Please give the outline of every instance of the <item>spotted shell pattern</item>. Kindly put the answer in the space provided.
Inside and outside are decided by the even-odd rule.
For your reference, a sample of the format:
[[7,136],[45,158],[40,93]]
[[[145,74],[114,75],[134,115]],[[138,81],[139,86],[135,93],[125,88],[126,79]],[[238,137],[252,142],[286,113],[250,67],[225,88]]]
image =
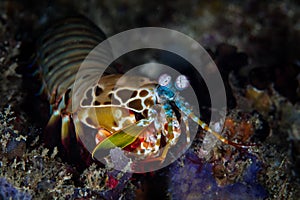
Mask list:
[[[154,123],[150,123],[146,130],[141,133],[140,134],[137,140],[140,140],[139,145],[134,148],[133,151],[146,157],[150,155],[157,155],[159,150],[161,147],[160,141],[163,136],[164,141],[175,144],[181,132],[179,121],[174,114],[172,125],[172,134],[169,134],[167,127],[168,122],[167,122],[164,110],[157,100],[155,89],[158,85],[156,81],[153,81],[145,77],[138,77],[122,75],[109,75],[101,78],[97,85],[89,88],[86,92],[80,106],[82,109],[78,111],[79,119],[80,117],[82,123],[91,128],[99,130],[95,139],[96,143],[98,143],[116,132],[121,130],[125,127],[135,123],[140,120],[151,118]],[[91,116],[96,116],[92,114],[96,109],[97,117],[99,111],[100,113],[101,119],[96,118],[92,119]]]

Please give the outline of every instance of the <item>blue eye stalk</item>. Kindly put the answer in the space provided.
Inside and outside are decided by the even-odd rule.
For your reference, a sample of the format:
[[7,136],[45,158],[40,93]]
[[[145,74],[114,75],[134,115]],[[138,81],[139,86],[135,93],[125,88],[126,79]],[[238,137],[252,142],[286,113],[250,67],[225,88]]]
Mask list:
[[175,96],[175,93],[169,88],[168,87],[159,85],[156,90],[157,94],[158,95],[160,99],[165,100],[173,100]]

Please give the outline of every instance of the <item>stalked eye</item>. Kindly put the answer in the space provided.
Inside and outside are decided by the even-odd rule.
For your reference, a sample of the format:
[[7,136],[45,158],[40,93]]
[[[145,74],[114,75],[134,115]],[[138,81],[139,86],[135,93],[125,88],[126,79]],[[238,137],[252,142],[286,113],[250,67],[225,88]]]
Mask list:
[[189,81],[186,76],[182,75],[180,75],[176,78],[175,85],[176,89],[181,90],[182,90],[188,87],[189,85]]
[[171,80],[171,76],[167,74],[163,74],[159,77],[158,82],[161,86],[168,86],[170,84]]

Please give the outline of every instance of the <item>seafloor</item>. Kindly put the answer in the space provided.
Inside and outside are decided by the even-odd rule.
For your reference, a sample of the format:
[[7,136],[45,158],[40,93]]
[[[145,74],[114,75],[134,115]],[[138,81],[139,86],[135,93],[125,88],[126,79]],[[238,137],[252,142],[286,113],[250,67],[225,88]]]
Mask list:
[[[97,1],[93,0],[77,2],[65,0],[40,2],[32,0],[23,1],[3,0],[0,3],[0,136],[1,143],[0,154],[0,199],[299,199],[300,195],[299,175],[300,171],[300,34],[300,9],[298,1],[261,1],[255,0],[237,1],[233,0],[227,1],[216,0],[210,1],[135,1]],[[78,12],[90,18],[109,36],[131,28],[150,26],[164,27],[183,32],[196,40],[207,49],[220,70],[227,90],[228,112],[223,133],[227,138],[254,145],[245,151],[217,141],[200,130],[191,147],[179,160],[161,170],[143,174],[120,174],[112,170],[93,163],[88,167],[83,167],[61,156],[57,148],[50,149],[44,148],[43,132],[49,116],[48,102],[36,94],[40,85],[34,76],[26,71],[32,64],[37,53],[34,45],[38,38],[40,25],[55,13],[62,14],[66,12]]]

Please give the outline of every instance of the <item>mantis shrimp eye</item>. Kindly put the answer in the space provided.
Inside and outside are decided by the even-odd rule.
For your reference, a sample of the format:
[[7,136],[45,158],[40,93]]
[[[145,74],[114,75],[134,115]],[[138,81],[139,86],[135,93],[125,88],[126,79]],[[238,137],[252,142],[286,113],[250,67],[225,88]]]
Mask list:
[[176,89],[181,90],[182,90],[188,87],[189,85],[189,81],[186,76],[182,75],[180,75],[176,78],[175,85]]
[[161,86],[168,86],[170,84],[171,80],[171,76],[167,74],[163,74],[159,77],[158,82]]

